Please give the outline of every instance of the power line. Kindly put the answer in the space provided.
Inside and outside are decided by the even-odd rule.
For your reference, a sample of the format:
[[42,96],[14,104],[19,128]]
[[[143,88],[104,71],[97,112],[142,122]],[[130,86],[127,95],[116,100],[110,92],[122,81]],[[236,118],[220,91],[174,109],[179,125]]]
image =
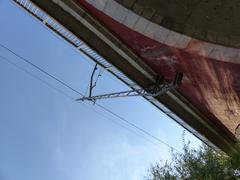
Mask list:
[[68,88],[76,93],[77,93],[83,96],[80,92],[74,89],[70,86],[54,76],[38,66],[33,63],[25,58],[16,53],[7,47],[2,44],[0,44],[1,47],[10,52],[19,58],[19,59],[35,68],[45,74],[58,82],[64,86]]
[[106,111],[113,115],[119,119],[125,122],[131,126],[137,129],[143,133],[154,139],[159,142],[167,146],[171,149],[173,149],[177,151],[179,151],[162,140],[157,137],[153,135],[147,131],[143,129],[131,122],[127,120],[121,116],[112,111],[105,107],[100,104],[95,103],[97,104],[96,105],[100,107]]
[[[9,48],[0,43],[0,47],[1,47],[6,50],[10,52],[20,59],[21,60],[26,63],[30,65],[41,72],[45,74],[51,78],[55,80],[59,83],[76,93],[83,97],[84,95],[79,91],[75,89],[68,84],[59,79],[45,70],[38,66],[33,63],[15,52]],[[163,144],[170,148],[170,149],[175,150],[175,151],[180,152],[180,151],[170,145],[159,138],[155,136],[143,129],[131,122],[114,112],[100,104],[96,102],[95,105],[96,105],[105,111],[111,114],[122,121],[126,123],[132,127],[140,131],[144,134]]]
[[54,90],[63,95],[69,99],[71,100],[75,100],[75,98],[69,95],[63,91],[57,88],[51,84],[37,76],[24,68],[13,62],[9,59],[5,57],[0,55],[0,58],[9,64],[24,72],[25,73],[30,76],[44,84],[48,87]]
[[[1,59],[5,61],[9,64],[24,72],[25,73],[30,76],[44,84],[49,88],[50,88],[61,94],[71,100],[75,101],[75,98],[66,93],[58,88],[57,88],[51,84],[44,80],[40,78],[34,74],[24,68],[13,62],[7,58],[3,56],[0,55],[0,59]],[[129,131],[138,136],[143,138],[147,141],[156,146],[159,146],[159,144],[157,144],[146,137],[134,131],[128,127],[127,127],[115,120],[114,120],[94,109],[89,107],[83,103],[79,104],[83,106],[87,109],[93,111],[97,114],[103,117],[103,118],[108,120],[116,124]]]
[[[49,88],[50,88],[61,94],[71,100],[75,101],[75,98],[66,93],[58,88],[57,88],[51,84],[44,80],[40,78],[34,74],[24,68],[13,62],[9,59],[5,57],[0,55],[0,59],[4,60],[5,61],[9,64],[24,72],[25,73],[30,76],[44,84]],[[149,139],[142,135],[125,126],[117,121],[109,118],[109,117],[92,108],[89,107],[83,103],[79,104],[85,107],[85,108],[95,112],[97,114],[108,120],[113,122],[114,123],[131,132],[143,138],[147,141],[156,146],[158,146],[159,145],[155,143]]]

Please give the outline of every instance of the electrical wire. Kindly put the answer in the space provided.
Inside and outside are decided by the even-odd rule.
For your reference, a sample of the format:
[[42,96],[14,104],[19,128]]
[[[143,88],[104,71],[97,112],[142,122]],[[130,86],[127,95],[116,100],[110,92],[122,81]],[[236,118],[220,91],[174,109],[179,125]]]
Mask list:
[[[57,88],[51,84],[44,80],[40,78],[34,74],[24,68],[13,62],[9,59],[5,57],[0,55],[0,59],[4,60],[5,61],[9,64],[22,71],[28,75],[39,81],[45,85],[49,88],[53,89],[54,90],[62,95],[67,98],[71,100],[75,101],[75,98],[66,93],[58,88]],[[113,122],[114,123],[131,132],[138,136],[142,137],[143,138],[147,141],[154,145],[159,147],[158,144],[157,144],[144,136],[134,131],[128,127],[125,126],[117,121],[112,119],[96,110],[87,106],[86,104],[82,103],[79,104],[83,106],[87,109],[93,111],[97,114],[103,117],[103,118]]]
[[30,65],[38,70],[43,73],[55,80],[64,86],[68,88],[76,93],[81,95],[84,96],[81,93],[70,86],[54,76],[38,66],[33,63],[25,58],[16,53],[7,47],[2,44],[0,44],[1,47],[6,50],[10,52],[20,59],[21,60],[26,63]]
[[[51,84],[44,80],[40,78],[34,74],[22,67],[13,62],[7,58],[0,55],[0,59],[1,59],[5,61],[11,65],[22,71],[28,75],[39,81],[44,84],[48,87],[52,89],[66,97],[71,100],[75,101],[75,98],[66,93],[58,88],[57,88]],[[97,114],[103,117],[103,118],[113,122],[114,123],[129,131],[138,136],[143,138],[150,143],[154,145],[159,147],[158,144],[157,144],[146,137],[134,131],[128,127],[127,127],[115,120],[114,120],[94,109],[89,107],[83,103],[79,104],[83,106],[87,109],[93,111]]]
[[63,91],[57,88],[51,84],[37,76],[24,68],[19,65],[15,63],[9,59],[5,57],[0,55],[0,58],[9,64],[24,72],[25,73],[30,76],[44,84],[48,87],[63,95],[69,99],[71,100],[75,100],[75,98],[69,95]]
[[[119,115],[111,110],[100,104],[96,102],[95,105],[99,107],[105,111],[111,114],[120,120],[126,123],[130,126],[136,129],[149,137],[150,137],[162,144],[166,145],[168,147],[172,150],[174,150],[178,152],[181,152],[175,148],[162,140],[159,138],[155,136],[143,129],[131,122]],[[38,66],[33,63],[15,52],[9,48],[0,43],[0,47],[1,47],[6,50],[13,54],[21,60],[26,63],[30,65],[41,72],[45,74],[51,78],[55,80],[59,83],[76,93],[83,97],[84,95],[79,91],[75,89],[68,84],[59,79],[45,70]]]

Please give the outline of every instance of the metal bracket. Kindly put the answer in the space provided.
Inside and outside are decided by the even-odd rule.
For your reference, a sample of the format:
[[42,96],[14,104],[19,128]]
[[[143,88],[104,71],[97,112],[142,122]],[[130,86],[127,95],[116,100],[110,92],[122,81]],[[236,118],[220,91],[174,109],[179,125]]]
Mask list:
[[91,75],[89,89],[89,97],[93,96],[92,95],[92,91],[95,86],[96,88],[96,81],[93,85],[93,81],[94,75],[97,69],[97,64],[95,64],[93,71]]
[[86,100],[96,102],[96,100],[114,98],[124,97],[143,96],[149,96],[154,97],[159,96],[173,89],[175,89],[179,86],[180,86],[183,76],[183,73],[181,72],[177,72],[173,81],[174,82],[168,83],[164,83],[164,79],[162,76],[157,78],[156,84],[146,89],[136,89],[125,91],[118,92],[105,94],[93,96],[91,96],[92,94],[92,89],[96,86],[92,86],[92,80],[94,72],[92,75],[91,78],[90,88],[90,92],[88,97],[83,97],[76,100],[77,101],[82,101]]

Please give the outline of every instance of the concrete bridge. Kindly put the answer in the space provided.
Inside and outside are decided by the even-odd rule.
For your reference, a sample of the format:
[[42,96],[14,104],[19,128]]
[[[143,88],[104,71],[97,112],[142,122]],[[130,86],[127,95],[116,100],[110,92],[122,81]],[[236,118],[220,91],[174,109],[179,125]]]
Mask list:
[[[240,133],[238,128],[240,121],[240,42],[239,19],[240,3],[236,0],[229,1],[223,0],[153,0],[149,1],[139,0],[33,0],[30,6],[27,0],[13,0],[26,9],[50,28],[61,35],[55,27],[49,22],[49,18],[62,25],[76,37],[80,39],[105,59],[139,87],[146,88],[155,83],[157,77],[163,76],[168,83],[173,79],[176,72],[183,72],[184,76],[180,87],[165,94],[148,100],[198,137],[210,145],[214,145],[228,153],[233,153],[239,151],[238,140]],[[39,12],[30,9],[37,6],[37,10],[48,14],[40,18]],[[62,35],[66,40],[71,41],[68,37]],[[111,71],[111,67],[106,67],[109,71]],[[126,83],[131,87],[131,83]]]

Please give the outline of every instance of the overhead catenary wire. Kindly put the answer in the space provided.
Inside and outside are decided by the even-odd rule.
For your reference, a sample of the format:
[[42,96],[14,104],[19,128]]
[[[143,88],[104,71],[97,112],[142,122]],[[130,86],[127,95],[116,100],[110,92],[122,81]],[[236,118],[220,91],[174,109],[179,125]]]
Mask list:
[[[96,102],[95,105],[107,112],[111,114],[120,120],[126,123],[130,126],[134,128],[151,138],[168,147],[172,150],[174,150],[178,152],[181,152],[175,148],[162,140],[159,138],[153,135],[147,131],[138,126],[121,116],[111,110],[100,104]],[[4,45],[0,43],[0,47],[1,47],[6,50],[13,54],[17,57],[22,61],[30,65],[41,72],[53,79],[67,88],[71,90],[81,96],[84,97],[83,93],[75,89],[68,84],[59,79],[45,70],[20,55]]]
[[71,96],[66,93],[58,88],[57,88],[51,84],[46,81],[42,79],[36,75],[32,73],[26,69],[15,63],[9,59],[5,57],[0,55],[0,59],[4,60],[4,61],[13,66],[22,71],[28,75],[39,81],[44,84],[48,87],[54,90],[63,95],[69,99],[71,100],[75,100],[74,97]]
[[[15,63],[9,59],[5,57],[0,55],[0,59],[4,60],[6,62],[10,65],[11,65],[25,73],[35,79],[39,81],[45,85],[49,88],[54,90],[65,97],[73,101],[75,101],[75,98],[71,96],[67,93],[63,91],[51,84],[45,80],[42,79],[33,73],[32,73],[26,69]],[[151,140],[144,136],[140,134],[126,126],[125,126],[117,121],[111,118],[110,118],[102,113],[94,109],[89,107],[85,104],[84,103],[80,103],[80,105],[81,105],[87,109],[92,111],[101,116],[105,119],[110,121],[117,125],[122,127],[123,128],[136,135],[144,139],[150,143],[154,145],[159,147],[159,144],[157,144]]]
[[82,95],[81,93],[70,86],[54,76],[38,66],[33,63],[25,58],[16,53],[7,47],[2,44],[0,44],[0,48],[1,47],[6,50],[10,52],[20,59],[21,60],[26,63],[30,65],[38,70],[43,73],[55,80],[64,86],[68,88],[78,94]]
[[[67,98],[71,100],[75,101],[75,98],[71,96],[67,93],[63,91],[51,84],[37,76],[29,71],[13,62],[7,58],[3,56],[0,55],[0,59],[4,60],[5,61],[11,65],[22,71],[28,75],[39,81],[45,85],[49,88],[53,89],[54,90],[62,95]],[[84,106],[85,108],[94,112],[100,116],[104,117],[103,118],[108,120],[116,124],[138,136],[145,139],[145,140],[154,145],[160,147],[156,143],[144,136],[134,131],[128,127],[125,126],[117,121],[112,119],[100,112],[94,109],[89,107],[85,104],[84,103],[80,103],[80,105]]]

